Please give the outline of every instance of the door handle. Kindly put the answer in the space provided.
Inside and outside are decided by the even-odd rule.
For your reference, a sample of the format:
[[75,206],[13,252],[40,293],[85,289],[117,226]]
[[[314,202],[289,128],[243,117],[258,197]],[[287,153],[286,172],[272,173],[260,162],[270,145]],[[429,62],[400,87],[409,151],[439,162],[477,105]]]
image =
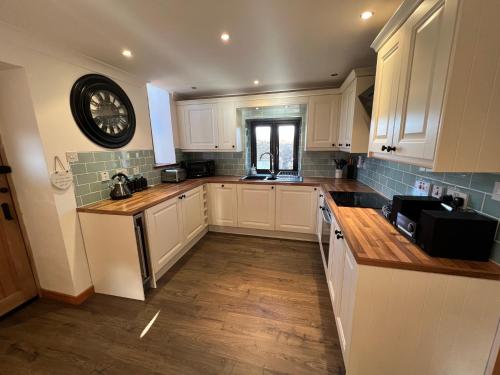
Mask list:
[[14,220],[14,219],[10,210],[10,208],[8,204],[6,203],[2,203],[1,206],[5,220],[9,220],[8,221]]

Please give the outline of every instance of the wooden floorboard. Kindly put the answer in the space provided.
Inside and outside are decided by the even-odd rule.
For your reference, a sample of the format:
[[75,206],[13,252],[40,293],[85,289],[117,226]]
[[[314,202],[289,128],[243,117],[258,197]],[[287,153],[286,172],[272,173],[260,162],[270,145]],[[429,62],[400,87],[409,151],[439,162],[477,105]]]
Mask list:
[[[145,302],[95,294],[80,306],[71,306],[48,300],[39,300],[0,320],[0,374],[265,374],[345,374],[344,366],[319,250],[316,244],[304,242],[213,233],[208,233],[182,260],[161,279],[157,289],[149,292]],[[141,339],[141,332],[157,313],[157,318],[146,335]]]

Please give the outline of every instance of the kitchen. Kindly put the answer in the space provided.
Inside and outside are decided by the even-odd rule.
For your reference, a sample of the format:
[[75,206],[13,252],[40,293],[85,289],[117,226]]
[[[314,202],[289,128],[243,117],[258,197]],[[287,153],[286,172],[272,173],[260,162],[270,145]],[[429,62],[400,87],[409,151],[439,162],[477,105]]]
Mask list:
[[[0,49],[1,223],[0,373],[236,373],[459,374],[492,374],[498,371],[500,300],[500,194],[499,113],[494,100],[500,97],[498,80],[500,48],[496,1],[438,0],[334,2],[280,1],[230,4],[225,2],[177,1],[87,4],[74,0],[67,3],[22,1],[0,3]],[[90,26],[108,24],[108,33]]]

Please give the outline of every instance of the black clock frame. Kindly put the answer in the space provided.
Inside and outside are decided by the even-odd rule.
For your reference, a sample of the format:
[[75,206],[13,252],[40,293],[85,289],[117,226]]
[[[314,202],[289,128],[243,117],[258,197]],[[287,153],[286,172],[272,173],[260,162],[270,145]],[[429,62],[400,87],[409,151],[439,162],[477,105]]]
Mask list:
[[[135,113],[131,102],[123,89],[113,81],[107,77],[97,74],[89,74],[81,77],[75,82],[71,90],[70,99],[71,110],[74,118],[79,128],[90,140],[99,145],[104,147],[113,149],[123,147],[131,141],[135,133],[136,124]],[[126,108],[129,126],[124,132],[117,135],[107,134],[99,130],[97,125],[94,120],[90,111],[90,101],[93,95],[99,90],[107,90],[117,97]]]

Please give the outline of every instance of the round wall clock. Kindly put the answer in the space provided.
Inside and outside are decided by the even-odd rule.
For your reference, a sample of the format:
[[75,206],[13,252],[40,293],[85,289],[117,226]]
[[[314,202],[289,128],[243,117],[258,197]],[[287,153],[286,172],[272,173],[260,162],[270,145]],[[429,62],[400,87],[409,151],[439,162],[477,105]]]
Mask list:
[[98,145],[108,148],[117,148],[122,147],[130,142],[135,132],[135,114],[131,103],[128,97],[121,87],[113,81],[105,76],[94,74],[90,74],[81,77],[76,81],[71,90],[70,101],[73,116],[77,124],[83,133],[91,140]]

